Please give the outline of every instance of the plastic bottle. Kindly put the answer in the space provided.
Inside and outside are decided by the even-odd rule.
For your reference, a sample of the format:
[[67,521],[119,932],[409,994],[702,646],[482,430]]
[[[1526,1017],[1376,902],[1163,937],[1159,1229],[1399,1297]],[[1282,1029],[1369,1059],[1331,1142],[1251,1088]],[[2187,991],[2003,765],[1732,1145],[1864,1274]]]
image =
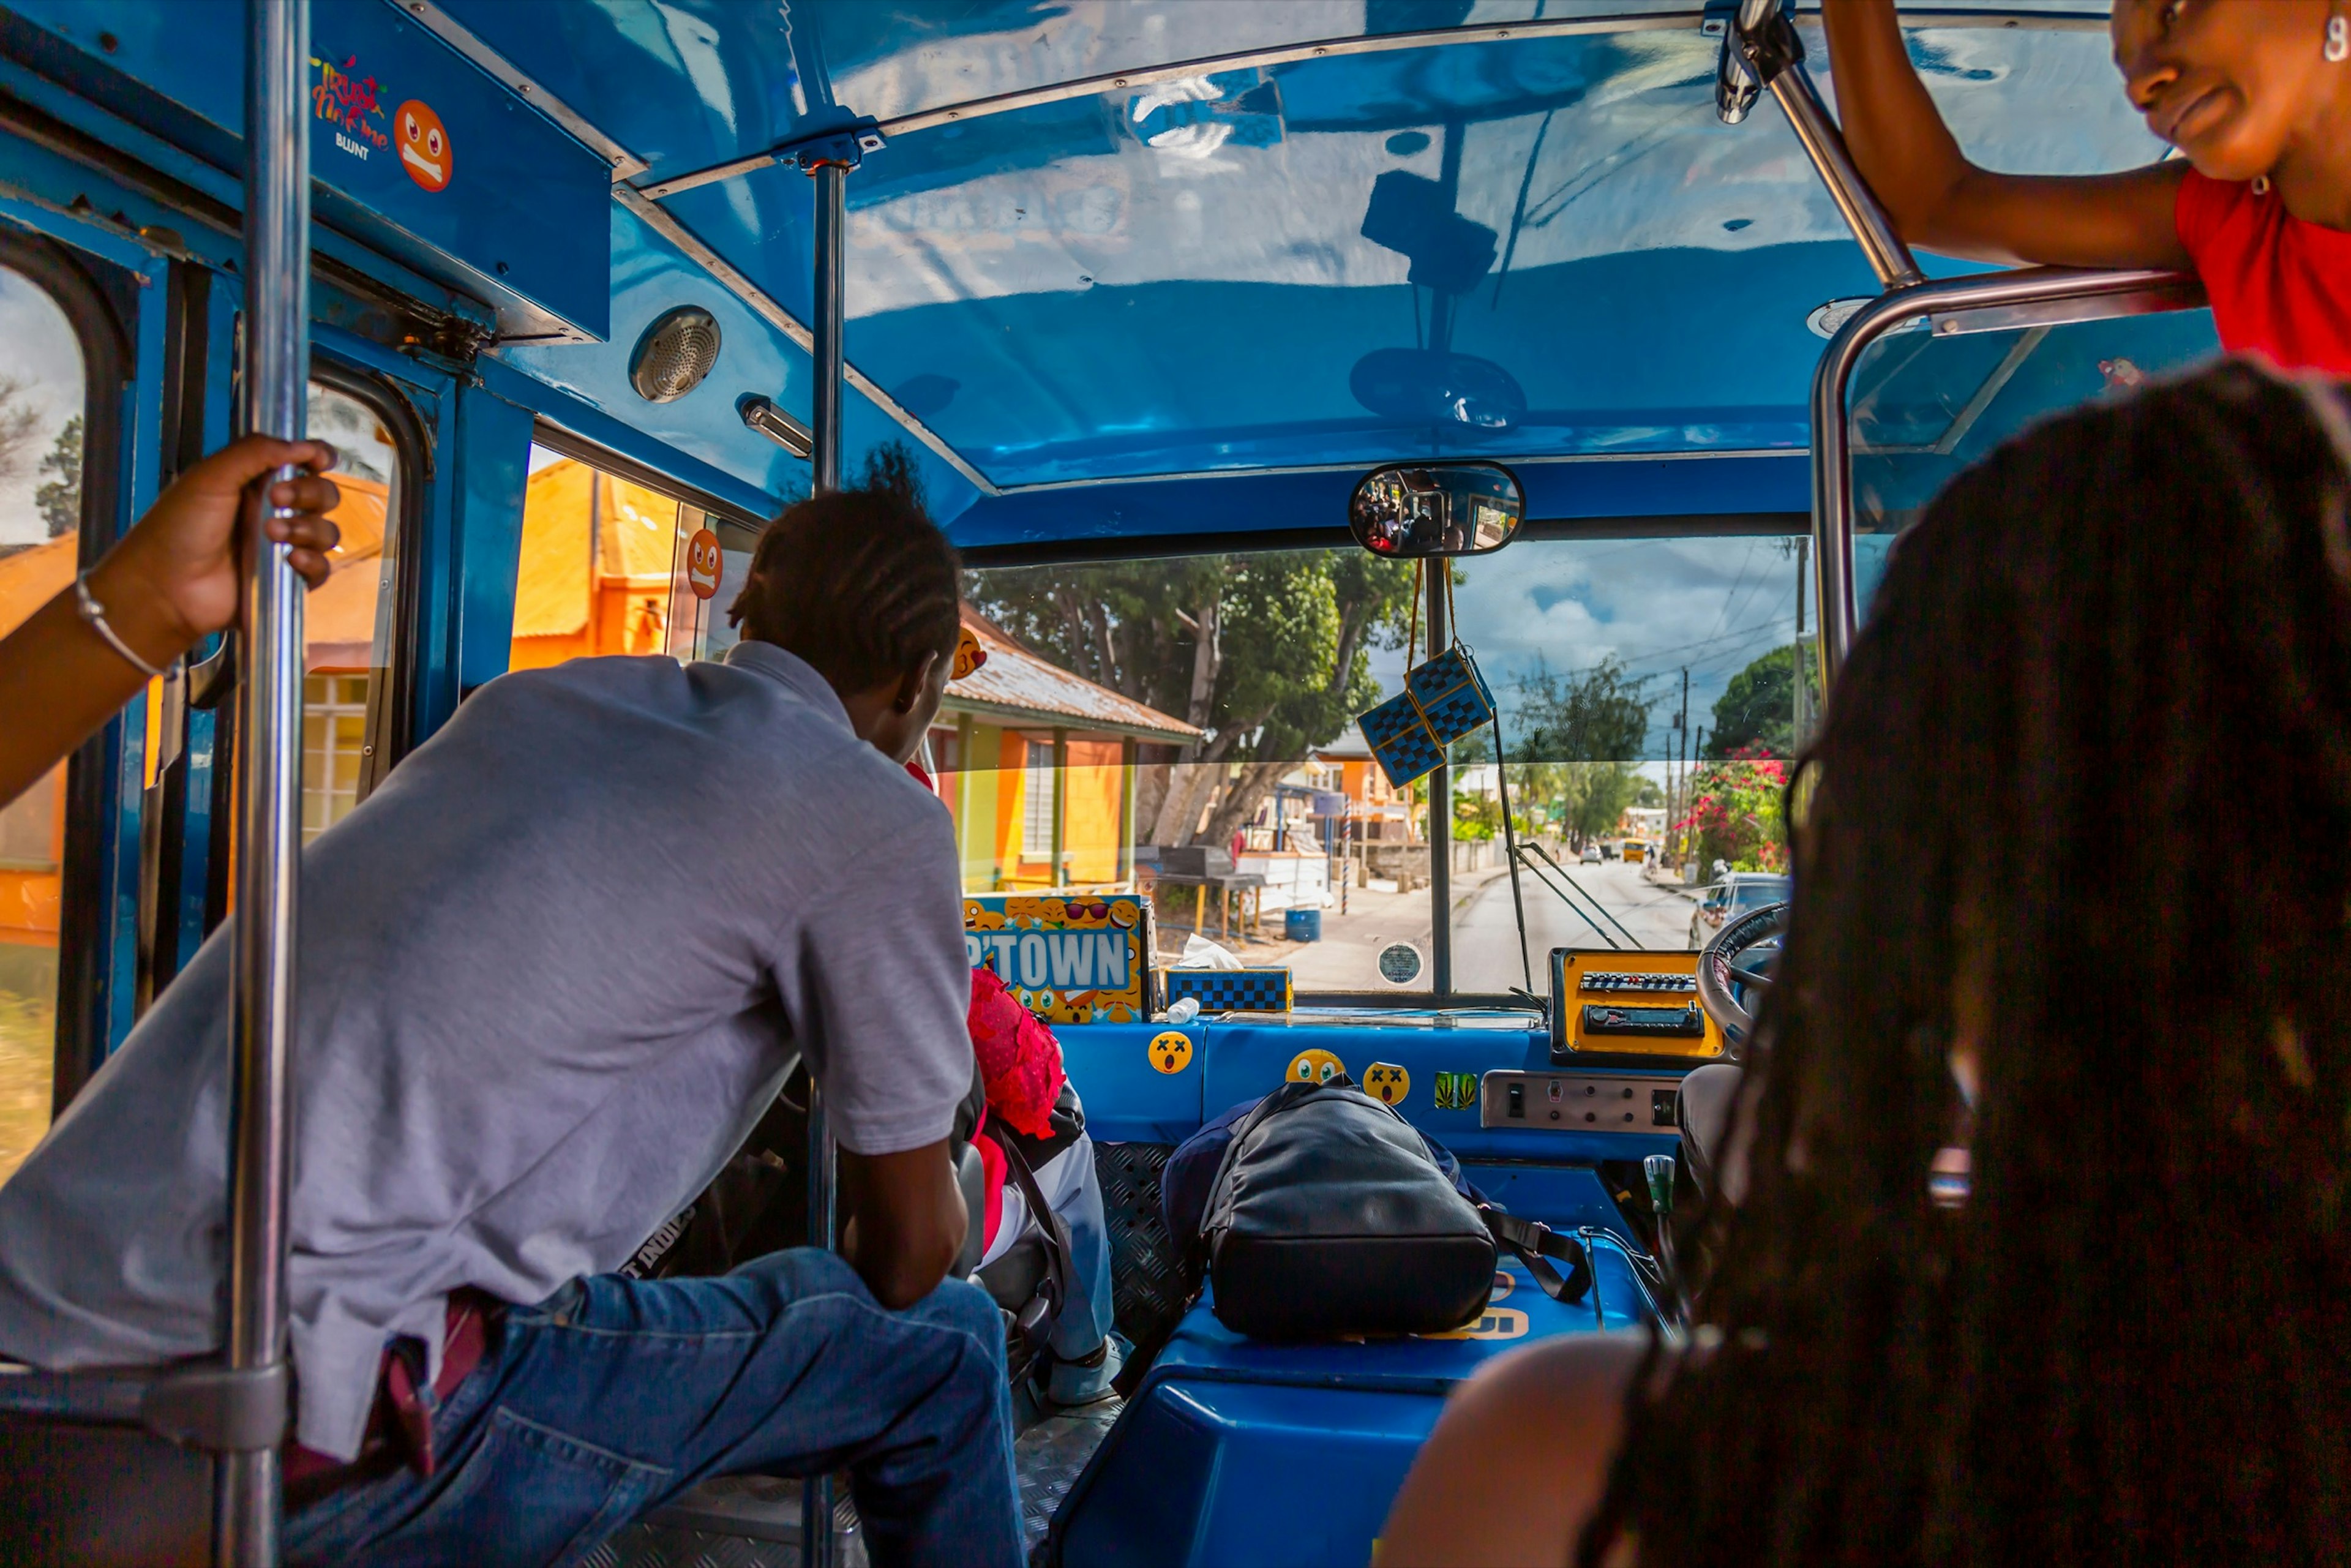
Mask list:
[[1169,1007],[1165,1015],[1164,1021],[1171,1025],[1179,1027],[1190,1023],[1198,1014],[1200,1009],[1198,998],[1188,996],[1178,999]]

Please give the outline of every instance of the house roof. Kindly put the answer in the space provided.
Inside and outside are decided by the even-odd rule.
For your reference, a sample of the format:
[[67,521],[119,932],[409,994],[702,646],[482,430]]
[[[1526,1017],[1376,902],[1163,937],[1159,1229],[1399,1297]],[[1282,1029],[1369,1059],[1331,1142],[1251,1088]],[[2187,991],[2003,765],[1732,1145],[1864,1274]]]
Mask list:
[[311,672],[361,673],[378,662],[373,648],[388,506],[388,485],[342,473],[335,476],[342,501],[329,516],[340,530],[340,541],[329,557],[330,577],[307,596],[304,608],[305,668]]
[[563,457],[532,473],[527,486],[513,633],[516,637],[578,635],[590,625],[591,580],[589,561],[591,509],[595,515],[596,581],[624,580],[631,588],[665,588],[671,581],[679,503],[645,487],[603,474],[577,460]]
[[[342,501],[328,515],[340,529],[340,542],[330,555],[329,581],[308,594],[304,604],[305,666],[308,671],[364,672],[371,666],[385,528],[387,486],[347,474],[337,474]],[[78,538],[68,535],[0,556],[0,634],[14,628],[73,580],[78,551]]]
[[949,685],[942,709],[998,719],[1128,736],[1163,743],[1183,743],[1199,738],[1202,732],[1194,727],[1050,663],[1012,638],[978,612],[966,607],[962,619],[987,653],[987,661],[977,671]]
[[0,555],[0,635],[11,632],[73,580],[78,540],[70,535]]

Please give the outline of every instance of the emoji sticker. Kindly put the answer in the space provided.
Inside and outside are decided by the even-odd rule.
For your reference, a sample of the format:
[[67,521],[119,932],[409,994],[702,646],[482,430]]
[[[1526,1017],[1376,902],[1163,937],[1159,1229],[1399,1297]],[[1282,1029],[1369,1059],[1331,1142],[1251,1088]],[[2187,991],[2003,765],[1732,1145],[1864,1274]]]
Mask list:
[[1347,1072],[1343,1062],[1332,1052],[1319,1049],[1310,1049],[1298,1054],[1290,1062],[1285,1075],[1287,1081],[1314,1083],[1327,1083]]
[[975,672],[987,662],[987,654],[970,628],[967,626],[960,628],[952,666],[952,679],[960,680]]
[[445,131],[436,112],[420,100],[409,99],[399,107],[394,115],[394,131],[402,167],[416,184],[431,193],[446,189],[453,173],[453,152]]
[[1434,1075],[1434,1105],[1438,1110],[1464,1110],[1476,1108],[1478,1092],[1478,1075],[1473,1072],[1457,1072],[1440,1071]]
[[696,530],[688,540],[686,555],[688,586],[697,599],[706,601],[716,596],[723,577],[723,558],[717,536],[707,528]]
[[1180,1031],[1169,1030],[1156,1034],[1149,1043],[1147,1054],[1154,1068],[1162,1074],[1172,1074],[1182,1071],[1188,1064],[1191,1058],[1192,1043],[1188,1037]]
[[1529,1330],[1529,1318],[1524,1311],[1505,1307],[1488,1306],[1477,1322],[1448,1332],[1420,1334],[1418,1338],[1440,1340],[1479,1340],[1505,1341],[1524,1337]]
[[1410,1085],[1409,1071],[1403,1066],[1384,1062],[1374,1062],[1367,1067],[1361,1085],[1367,1093],[1391,1106],[1401,1105],[1408,1093]]

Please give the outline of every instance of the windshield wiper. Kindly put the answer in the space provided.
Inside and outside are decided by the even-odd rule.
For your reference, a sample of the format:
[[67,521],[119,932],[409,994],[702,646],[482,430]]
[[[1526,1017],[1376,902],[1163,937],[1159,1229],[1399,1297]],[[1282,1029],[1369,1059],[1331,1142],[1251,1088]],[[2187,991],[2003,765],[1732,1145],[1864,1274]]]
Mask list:
[[[1519,852],[1531,871],[1613,948],[1623,950],[1628,944],[1633,950],[1646,950],[1644,944],[1620,923],[1539,843],[1520,846]],[[1577,901],[1578,897],[1625,938],[1621,944],[1609,935]],[[1543,873],[1546,866],[1558,877],[1557,883]]]

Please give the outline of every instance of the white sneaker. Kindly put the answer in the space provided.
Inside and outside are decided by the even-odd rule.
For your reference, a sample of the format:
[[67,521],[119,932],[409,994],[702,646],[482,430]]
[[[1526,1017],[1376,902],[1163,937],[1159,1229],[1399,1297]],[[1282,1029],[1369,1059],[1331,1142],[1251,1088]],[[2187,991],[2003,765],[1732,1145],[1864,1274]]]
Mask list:
[[1121,1370],[1131,1346],[1115,1332],[1108,1337],[1094,1356],[1079,1362],[1055,1360],[1047,1383],[1046,1398],[1054,1405],[1068,1407],[1094,1404],[1113,1395],[1112,1384]]

